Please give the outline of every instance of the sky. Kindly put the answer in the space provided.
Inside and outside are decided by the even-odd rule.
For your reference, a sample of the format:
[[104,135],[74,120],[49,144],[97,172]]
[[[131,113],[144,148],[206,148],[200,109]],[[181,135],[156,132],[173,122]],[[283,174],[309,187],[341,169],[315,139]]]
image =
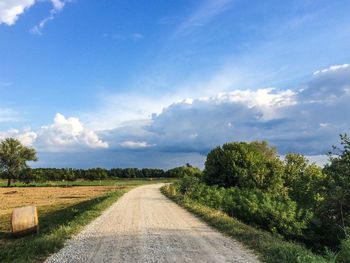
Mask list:
[[339,134],[350,133],[350,2],[346,0],[331,1],[323,0],[260,1],[228,0],[117,0],[0,0],[0,139],[14,137],[37,150],[39,159],[35,167],[148,167],[169,168],[187,163],[203,167],[207,153],[213,148],[226,142],[239,141],[268,140],[272,146],[276,146],[281,157],[290,152],[305,154],[310,160],[323,164],[332,145],[339,143]]

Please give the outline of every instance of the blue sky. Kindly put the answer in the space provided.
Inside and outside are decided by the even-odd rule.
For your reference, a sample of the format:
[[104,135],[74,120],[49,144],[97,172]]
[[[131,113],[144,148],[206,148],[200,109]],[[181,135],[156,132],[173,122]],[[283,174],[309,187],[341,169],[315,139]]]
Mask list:
[[12,136],[37,149],[39,157],[38,166],[105,167],[130,166],[167,168],[188,162],[202,166],[206,154],[211,148],[228,141],[247,140],[268,140],[279,149],[281,155],[290,152],[300,152],[318,161],[338,140],[338,134],[350,131],[349,106],[347,102],[350,97],[350,1],[271,1],[215,0],[209,1],[158,1],[0,0],[0,138]]

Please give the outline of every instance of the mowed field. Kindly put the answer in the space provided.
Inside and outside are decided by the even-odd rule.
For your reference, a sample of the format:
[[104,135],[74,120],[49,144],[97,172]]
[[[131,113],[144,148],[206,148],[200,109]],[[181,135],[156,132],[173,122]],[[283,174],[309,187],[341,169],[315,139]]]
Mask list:
[[10,221],[12,210],[17,207],[33,205],[37,207],[40,215],[41,214],[53,209],[57,209],[65,207],[101,196],[111,191],[124,188],[127,186],[75,186],[71,187],[16,187],[6,188],[4,187],[0,188],[0,232],[6,232],[10,231]]
[[41,207],[42,206],[50,205],[67,204],[71,204],[92,198],[97,196],[102,195],[109,191],[118,189],[126,187],[124,186],[77,186],[73,187],[20,187],[4,188],[0,188],[0,198],[1,208],[0,215],[6,214],[12,211],[12,209],[19,206],[34,205]]
[[[108,207],[116,201],[125,193],[135,187],[141,185],[153,183],[169,182],[171,180],[165,179],[157,179],[153,180],[145,179],[123,180],[82,181],[68,182],[50,182],[40,183],[29,186],[22,183],[13,183],[14,187],[0,187],[0,262],[42,262],[50,254],[61,248],[66,240],[80,231],[82,227],[98,216]],[[39,234],[16,238],[11,235],[11,228],[10,221],[13,208],[24,206],[33,205],[38,208],[39,220]],[[1,181],[0,185],[4,185],[6,181]]]

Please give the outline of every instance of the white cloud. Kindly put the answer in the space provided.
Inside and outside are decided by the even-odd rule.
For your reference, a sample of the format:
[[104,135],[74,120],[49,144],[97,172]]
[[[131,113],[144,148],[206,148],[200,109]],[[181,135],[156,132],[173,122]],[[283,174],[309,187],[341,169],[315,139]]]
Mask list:
[[95,132],[84,127],[78,118],[71,117],[67,118],[61,114],[57,113],[54,119],[54,123],[53,124],[41,127],[40,131],[38,132],[38,136],[37,145],[41,148],[48,150],[53,151],[70,148],[71,149],[83,147],[94,148],[107,148],[109,144],[101,140]]
[[65,2],[60,0],[51,0],[51,1],[53,5],[53,9],[57,11],[59,11],[63,9],[65,5]]
[[345,69],[349,67],[350,65],[348,64],[344,64],[340,65],[334,65],[324,69],[318,70],[313,73],[315,75],[322,73],[330,72],[339,70],[340,69]]
[[[25,12],[28,9],[35,4],[41,2],[36,0],[2,0],[0,3],[0,24],[4,23],[11,26],[15,24],[19,16]],[[42,30],[49,21],[54,19],[59,12],[62,11],[66,4],[69,0],[50,0],[52,7],[49,12],[49,15],[43,19],[36,25],[31,28],[31,32],[34,34],[42,34]],[[138,35],[134,37],[139,37]]]
[[18,139],[23,143],[34,147],[41,151],[49,151],[53,152],[58,151],[72,151],[91,148],[92,149],[105,148],[109,147],[108,143],[100,139],[96,132],[86,128],[83,123],[82,124],[78,118],[71,117],[67,118],[61,114],[57,113],[52,124],[43,126],[36,131],[32,131],[29,129],[20,130],[16,129],[12,129],[0,132],[0,140],[9,137],[13,137]]
[[0,140],[11,137],[11,138],[15,138],[22,142],[24,145],[28,146],[32,146],[35,141],[37,137],[37,134],[34,132],[28,129],[22,130],[22,131],[15,129],[10,129],[10,130],[3,132],[0,131]]
[[153,146],[153,145],[146,143],[148,142],[142,141],[125,141],[121,143],[120,142],[120,146],[124,148],[134,149],[147,148]]
[[43,29],[48,22],[54,19],[59,12],[62,11],[65,6],[67,2],[67,0],[66,1],[60,0],[51,0],[52,5],[52,9],[50,11],[48,16],[41,20],[38,24],[31,28],[30,32],[34,34],[41,35]]
[[222,93],[217,96],[214,100],[216,100],[216,103],[223,103],[227,102],[236,103],[240,103],[245,105],[249,108],[256,108],[260,110],[262,114],[262,119],[267,120],[272,119],[278,117],[279,109],[288,106],[295,105],[296,103],[295,92],[289,90],[281,91],[277,91],[272,88],[264,88],[266,89],[250,90],[237,90],[230,92]]
[[1,1],[0,2],[0,24],[4,23],[5,24],[10,25],[8,26],[14,25],[18,18],[24,11],[32,6],[35,2],[35,0],[3,0]]

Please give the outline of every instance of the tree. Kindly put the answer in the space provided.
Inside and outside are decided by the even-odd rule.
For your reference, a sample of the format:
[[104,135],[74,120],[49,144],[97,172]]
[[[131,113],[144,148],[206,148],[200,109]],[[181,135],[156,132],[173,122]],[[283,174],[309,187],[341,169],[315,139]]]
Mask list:
[[205,165],[203,181],[210,185],[216,185],[226,187],[234,187],[234,186],[251,189],[259,189],[265,191],[274,191],[276,192],[281,189],[282,185],[283,164],[279,159],[276,153],[276,149],[268,146],[267,142],[255,142],[250,142],[252,143],[242,142],[225,143],[222,147],[218,147],[209,152]]
[[183,178],[181,177],[188,176],[201,177],[202,172],[201,171],[199,168],[191,166],[192,165],[187,164],[184,166],[177,167],[167,170],[166,173],[166,177]]
[[329,164],[325,166],[324,171],[326,175],[326,197],[320,212],[320,216],[324,224],[334,228],[335,226],[338,231],[334,231],[334,234],[338,232],[338,236],[346,237],[350,235],[349,231],[350,227],[350,139],[345,133],[344,135],[340,135],[341,145],[340,147],[333,146],[333,151],[329,153]]
[[324,176],[320,167],[313,163],[309,164],[308,160],[301,154],[290,153],[285,156],[284,162],[285,164],[284,169],[284,173],[283,177],[285,186],[288,191],[289,195],[293,200],[297,202],[298,206],[305,208],[314,208],[322,200],[323,188],[322,184],[324,183],[325,176]]
[[5,140],[1,141],[0,146],[0,171],[3,175],[3,177],[8,179],[8,188],[11,184],[11,180],[19,177],[22,171],[28,168],[27,161],[37,161],[36,152],[34,149],[22,145],[20,141],[16,139],[12,138],[6,138]]

